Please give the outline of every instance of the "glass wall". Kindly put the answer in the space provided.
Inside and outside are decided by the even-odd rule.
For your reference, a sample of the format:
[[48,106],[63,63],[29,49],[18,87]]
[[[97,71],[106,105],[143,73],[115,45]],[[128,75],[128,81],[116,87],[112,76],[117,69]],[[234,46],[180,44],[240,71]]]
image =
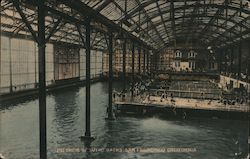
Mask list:
[[[38,49],[36,43],[30,40],[21,39],[13,38],[2,36],[1,39],[1,50],[0,54],[1,59],[0,63],[1,67],[0,80],[0,93],[16,92],[16,91],[34,88],[36,88],[38,81]],[[53,48],[53,44],[46,44],[46,81],[47,85],[52,84],[54,80],[54,71]]]
[[[38,84],[38,49],[37,44],[31,40],[14,38],[10,38],[5,36],[1,36],[0,68],[0,94],[8,93],[13,92],[30,89],[37,88]],[[53,44],[49,43],[46,46],[46,84],[49,85],[54,84],[56,80],[60,80],[80,77],[81,81],[82,80],[86,79],[85,49],[78,47],[66,47],[60,51],[61,50],[57,48],[58,44],[57,43]],[[103,54],[101,51],[93,50],[91,52],[91,78],[95,78],[99,77],[103,72],[102,64],[103,62]]]

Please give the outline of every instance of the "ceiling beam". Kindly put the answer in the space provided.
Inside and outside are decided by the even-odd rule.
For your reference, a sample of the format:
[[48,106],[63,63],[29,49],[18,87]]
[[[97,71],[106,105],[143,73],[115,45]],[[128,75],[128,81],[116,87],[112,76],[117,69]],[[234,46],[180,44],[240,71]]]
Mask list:
[[[233,30],[237,27],[241,27],[242,30],[242,26],[238,25],[240,24],[244,22],[248,19],[250,19],[250,17],[249,17],[247,18],[246,18],[239,22],[237,26],[237,24],[236,24],[230,28],[224,31],[222,35],[224,35],[228,33],[232,32],[232,30]],[[216,41],[218,37],[216,38],[215,38],[211,41],[211,45],[215,43],[216,43]],[[250,28],[248,28],[244,30],[246,31],[244,32],[249,32]],[[233,36],[232,38],[234,38]]]
[[174,4],[174,0],[171,0],[170,3],[170,11],[171,9],[170,13],[171,25],[172,27],[171,28],[174,38],[174,44],[176,47],[176,39],[175,24],[175,13]]
[[[133,21],[134,25],[135,23],[136,25],[139,29],[139,31],[137,28],[138,32],[137,33],[141,31],[142,31],[146,34],[144,35],[148,35],[146,36],[151,39],[154,43],[155,44],[157,45],[158,44],[157,40],[153,39],[152,36],[150,36],[148,32],[147,32],[142,28],[140,24],[137,24],[139,23],[134,20],[132,18],[131,21]],[[120,6],[114,1],[113,2],[116,6],[117,7],[125,14],[123,15],[127,14],[126,10],[125,12],[126,8],[125,6],[125,10],[122,10],[124,9]],[[119,25],[123,24],[124,23],[119,23]],[[125,0],[125,5],[126,5],[126,1]],[[135,31],[136,33],[136,30]]]
[[[161,36],[156,27],[152,21],[149,17],[147,13],[143,7],[142,10],[147,20],[147,21],[151,23],[151,26],[153,26],[154,30],[161,41],[160,42],[161,43],[162,43],[163,46],[164,44],[164,40]],[[141,5],[140,1],[138,0],[135,1],[139,4],[137,5]],[[158,42],[158,43],[155,44],[159,46],[159,44],[160,46],[159,41]],[[140,25],[143,25],[141,23],[140,21]],[[139,12],[140,14],[140,11]]]
[[[209,29],[210,25],[208,24],[214,23],[216,19],[214,18],[217,17],[223,12],[225,8],[218,8],[218,9],[214,15],[215,16],[211,17],[209,21],[207,26],[204,27],[200,33],[200,34],[199,38],[208,32],[205,32]],[[228,4],[228,0],[225,0],[223,4],[227,6]],[[226,23],[228,19],[226,15]],[[227,10],[227,7],[226,8]]]
[[38,42],[38,39],[36,33],[30,24],[31,23],[27,20],[26,15],[25,15],[20,7],[20,1],[18,0],[13,0],[13,3],[17,11],[20,15],[22,19],[22,21],[23,21],[30,32],[34,40],[34,41]]
[[[175,17],[175,20],[185,17],[183,18],[201,17],[206,17],[210,18],[215,17],[212,15],[201,14],[197,15],[188,14],[184,16]],[[216,17],[215,18],[224,20],[228,20],[228,21],[233,23],[238,24],[238,21],[237,21],[233,19],[226,19],[226,17],[222,16],[215,16]],[[161,15],[157,12],[159,11],[154,11],[149,18],[152,19],[159,16]],[[166,14],[171,12],[171,9],[167,10],[161,12],[162,14]],[[244,25],[241,23],[239,25],[246,29],[249,27],[245,25]],[[145,24],[148,21],[146,20],[145,20],[141,22],[141,25]],[[132,32],[135,28],[135,26],[130,27],[132,28]],[[166,21],[170,21],[170,18],[166,20]]]
[[[199,17],[206,17],[210,18],[214,16],[210,16],[200,15],[201,16],[196,15],[198,16],[189,14],[185,16],[184,18],[189,18],[194,17],[192,16]],[[155,22],[155,26],[156,24],[157,26],[161,24],[162,24],[162,23],[161,19],[160,21]],[[165,19],[167,20],[163,21],[163,23],[165,23],[171,22],[171,19]],[[240,23],[238,22],[237,24],[241,25],[239,26],[244,26],[241,24],[245,21],[241,21]],[[217,17],[215,18],[225,20],[225,18],[221,17]],[[175,20],[177,20],[182,18],[184,17],[176,17]],[[244,25],[245,27],[242,28],[247,29],[249,28]],[[147,29],[152,29],[150,27]],[[245,20],[246,22],[246,19]]]
[[123,22],[130,18],[131,18],[131,16],[137,13],[141,10],[145,8],[147,6],[153,3],[155,3],[156,0],[147,0],[149,1],[145,1],[139,5],[134,9],[130,11],[128,11],[128,14],[127,14],[122,17],[120,18],[122,19],[118,19],[122,22]]
[[115,31],[119,32],[120,31],[124,34],[126,34],[128,38],[130,38],[135,41],[142,44],[147,47],[154,50],[156,48],[154,48],[137,37],[113,22],[103,15],[93,9],[82,2],[78,0],[79,1],[73,0],[58,0],[58,2],[63,4],[78,12],[80,14],[84,16],[86,16],[86,14],[90,17],[95,18],[95,20],[101,23],[114,31]]
[[[200,0],[198,0],[197,2],[196,0],[196,5],[195,5],[191,14],[191,18],[188,23],[189,28],[190,27],[194,25],[195,23],[196,25],[196,21],[195,20],[194,22],[195,18],[199,18],[200,17],[199,14],[197,14],[197,10],[200,8],[196,6],[198,6],[199,3],[200,5]],[[190,36],[186,38],[186,43],[189,43],[190,37],[192,38],[194,37]],[[190,29],[190,32],[193,32],[193,29]],[[196,15],[198,15],[199,16],[194,16]]]
[[164,24],[164,19],[161,13],[161,11],[158,1],[156,1],[157,6],[158,10],[158,12],[159,12],[161,16],[161,20],[164,26],[165,32],[167,35],[169,39],[169,32],[167,28],[165,22]]
[[102,4],[98,6],[95,10],[99,12],[102,10],[112,2],[110,1],[114,1],[112,0],[105,0]]
[[[150,0],[152,1],[146,1],[146,2],[130,11],[129,12],[126,17],[121,17],[121,21],[127,20],[130,17],[134,17],[132,16],[138,12],[138,11],[151,4],[155,2],[155,0]],[[208,8],[225,8],[225,6],[221,4],[210,3],[206,4],[208,3],[204,4],[199,4],[197,7],[203,8],[201,7]],[[238,7],[228,5],[228,9],[238,11],[236,10],[241,10],[242,12],[246,14],[250,14],[250,10],[245,9],[243,8],[239,8],[241,7],[237,8]],[[176,7],[175,10],[182,10],[195,7],[196,4],[189,4],[191,5],[187,5]]]

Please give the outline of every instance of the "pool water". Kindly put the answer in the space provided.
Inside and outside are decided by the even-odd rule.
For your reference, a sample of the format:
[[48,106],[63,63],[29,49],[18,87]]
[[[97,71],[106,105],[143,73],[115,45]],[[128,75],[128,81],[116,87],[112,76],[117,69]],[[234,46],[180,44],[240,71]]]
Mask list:
[[[108,100],[108,84],[105,82],[100,82],[91,85],[91,133],[96,138],[90,145],[91,149],[114,148],[118,149],[149,148],[162,149],[160,148],[170,149],[172,148],[179,149],[189,148],[195,151],[167,152],[133,152],[135,151],[127,152],[105,152],[101,151],[93,152],[88,152],[82,151],[87,146],[78,138],[84,134],[85,124],[85,87],[75,87],[49,93],[47,97],[47,126],[48,158],[52,159],[61,158],[70,159],[74,158],[79,159],[91,158],[96,159],[129,159],[208,159],[239,159],[246,158],[248,151],[247,137],[248,137],[248,121],[195,118],[185,120],[181,119],[177,120],[163,119],[156,116],[152,117],[131,117],[127,116],[119,117],[113,121],[105,120]],[[39,126],[38,99],[33,98],[22,100],[14,100],[7,102],[1,103],[0,108],[0,153],[7,159],[29,159],[39,158]],[[116,90],[120,88],[120,83],[115,83]]]

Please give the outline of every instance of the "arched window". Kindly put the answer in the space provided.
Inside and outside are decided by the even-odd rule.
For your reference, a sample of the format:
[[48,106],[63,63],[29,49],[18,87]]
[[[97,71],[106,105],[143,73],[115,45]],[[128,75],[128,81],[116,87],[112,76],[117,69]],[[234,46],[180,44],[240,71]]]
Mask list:
[[178,49],[175,53],[175,57],[177,57],[181,58],[182,56],[182,51],[181,53]]
[[192,58],[196,56],[196,52],[194,52],[193,50],[189,52],[188,55],[189,58]]

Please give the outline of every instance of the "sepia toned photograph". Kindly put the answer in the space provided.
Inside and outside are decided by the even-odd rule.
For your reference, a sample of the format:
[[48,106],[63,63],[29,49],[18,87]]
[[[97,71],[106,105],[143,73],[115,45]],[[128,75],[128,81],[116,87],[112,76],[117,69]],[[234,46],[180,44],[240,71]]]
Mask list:
[[250,0],[1,0],[0,37],[0,159],[250,159],[250,4]]

